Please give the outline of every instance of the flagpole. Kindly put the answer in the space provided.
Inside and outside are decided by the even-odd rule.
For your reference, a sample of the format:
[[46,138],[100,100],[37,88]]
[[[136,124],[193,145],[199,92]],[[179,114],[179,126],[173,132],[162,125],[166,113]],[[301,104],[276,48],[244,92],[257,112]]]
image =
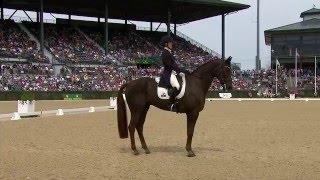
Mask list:
[[297,67],[298,53],[298,51],[296,47],[295,60],[295,87],[297,91],[298,81],[297,74],[297,70],[298,72]]
[[317,96],[317,58],[315,55],[315,83],[314,81],[315,89],[314,87],[315,90],[314,95]]
[[276,97],[278,94],[278,59],[276,59]]

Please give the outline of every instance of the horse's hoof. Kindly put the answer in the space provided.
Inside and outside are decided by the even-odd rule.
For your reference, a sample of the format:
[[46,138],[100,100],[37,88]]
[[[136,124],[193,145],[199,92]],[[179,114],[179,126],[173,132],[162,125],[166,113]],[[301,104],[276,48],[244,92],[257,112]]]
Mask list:
[[133,155],[139,155],[139,152],[137,150],[133,150]]
[[195,157],[196,156],[194,152],[190,151],[189,151],[187,155],[187,157]]
[[145,149],[145,154],[150,154],[150,150],[149,149]]

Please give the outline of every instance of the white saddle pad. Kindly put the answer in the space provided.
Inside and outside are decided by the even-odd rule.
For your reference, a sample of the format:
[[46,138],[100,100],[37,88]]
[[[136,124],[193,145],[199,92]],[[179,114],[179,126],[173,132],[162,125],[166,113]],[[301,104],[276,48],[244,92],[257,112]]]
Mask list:
[[[158,96],[160,99],[164,99],[166,100],[170,99],[170,96],[168,94],[168,89],[161,87],[157,87],[157,92]],[[183,74],[181,75],[182,79],[182,87],[180,93],[177,95],[176,99],[181,99],[184,95],[185,94],[186,82],[185,74]],[[160,77],[156,77],[158,78],[155,78],[155,80],[158,84],[160,81]]]

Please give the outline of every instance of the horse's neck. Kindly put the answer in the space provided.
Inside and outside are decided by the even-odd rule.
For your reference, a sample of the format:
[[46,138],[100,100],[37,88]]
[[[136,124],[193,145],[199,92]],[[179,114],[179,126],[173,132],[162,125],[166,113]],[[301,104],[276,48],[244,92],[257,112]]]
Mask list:
[[211,85],[214,78],[217,77],[218,72],[220,67],[220,63],[218,61],[214,61],[205,64],[199,67],[193,74],[194,75],[199,78],[201,79],[202,87],[204,93],[206,94],[208,91]]

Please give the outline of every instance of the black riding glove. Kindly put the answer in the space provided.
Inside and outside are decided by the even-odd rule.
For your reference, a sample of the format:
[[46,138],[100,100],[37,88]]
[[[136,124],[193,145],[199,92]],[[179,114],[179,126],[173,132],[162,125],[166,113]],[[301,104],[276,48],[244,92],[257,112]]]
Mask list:
[[186,70],[183,70],[182,72],[187,75],[190,75],[190,72]]

